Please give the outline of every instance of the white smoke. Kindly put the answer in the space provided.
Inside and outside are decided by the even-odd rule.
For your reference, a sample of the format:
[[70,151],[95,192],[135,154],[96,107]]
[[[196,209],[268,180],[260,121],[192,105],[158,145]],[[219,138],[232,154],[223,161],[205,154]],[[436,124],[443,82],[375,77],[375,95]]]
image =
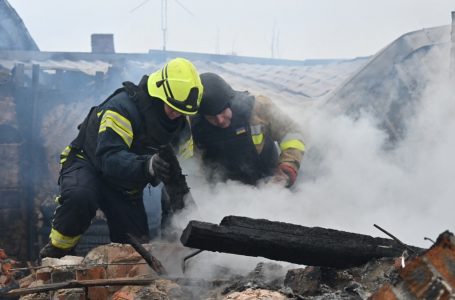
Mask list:
[[[195,219],[218,224],[224,216],[233,215],[261,218],[309,226],[317,226],[383,237],[388,237],[372,226],[377,224],[392,233],[405,243],[426,248],[432,245],[424,237],[434,239],[445,230],[454,230],[455,194],[455,158],[453,152],[455,145],[455,111],[454,90],[446,72],[439,71],[425,76],[429,79],[420,99],[415,100],[414,114],[404,121],[407,129],[404,139],[398,142],[392,150],[386,150],[387,134],[377,126],[378,121],[365,113],[355,120],[343,115],[335,115],[330,108],[324,105],[316,105],[304,108],[292,107],[292,114],[304,129],[307,149],[296,186],[291,190],[272,185],[253,187],[234,182],[220,183],[210,187],[201,177],[189,176],[193,194],[198,206],[198,213],[174,220],[183,228],[188,220]],[[235,263],[230,255],[226,262],[227,266],[246,266],[245,262]],[[212,254],[219,261],[222,254]],[[258,260],[251,260],[252,264]]]

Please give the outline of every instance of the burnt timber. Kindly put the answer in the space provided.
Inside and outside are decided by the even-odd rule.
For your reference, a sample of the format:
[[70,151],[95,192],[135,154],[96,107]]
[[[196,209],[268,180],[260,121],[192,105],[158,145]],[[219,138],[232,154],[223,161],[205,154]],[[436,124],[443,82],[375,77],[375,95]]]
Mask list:
[[[183,232],[180,240],[184,246],[212,251],[251,256],[259,256],[271,259],[299,264],[340,268],[359,266],[373,259],[384,257],[398,257],[402,255],[404,247],[394,240],[347,232],[317,227],[308,227],[280,222],[276,222],[263,219],[255,219],[233,216],[226,216],[219,225],[197,221],[191,221]],[[419,253],[419,248],[408,246]]]

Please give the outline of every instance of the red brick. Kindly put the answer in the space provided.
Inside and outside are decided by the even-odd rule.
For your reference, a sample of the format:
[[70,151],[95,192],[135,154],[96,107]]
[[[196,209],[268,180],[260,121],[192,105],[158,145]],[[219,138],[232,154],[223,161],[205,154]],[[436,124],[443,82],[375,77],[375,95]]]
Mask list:
[[433,248],[428,251],[425,256],[428,260],[438,271],[443,277],[445,281],[446,281],[451,285],[454,290],[455,288],[455,248],[448,244],[443,242],[443,244]]
[[132,294],[122,291],[118,291],[112,296],[112,300],[134,300],[134,294]]
[[1,267],[1,269],[2,273],[6,275],[10,275],[11,273],[11,269],[13,268],[13,264],[10,262],[2,262]]
[[450,292],[449,292],[446,290],[445,290],[442,295],[439,296],[438,300],[449,300],[454,298],[451,298],[451,296]]
[[41,280],[46,283],[50,281],[51,277],[51,269],[49,268],[41,268],[43,269],[39,269],[36,273],[36,278],[37,280]]
[[[106,271],[104,267],[97,267],[90,267],[86,269],[82,269],[76,270],[76,280],[87,280],[106,279]],[[92,300],[101,300],[108,299],[109,293],[108,288],[101,286],[97,287],[88,287],[88,298]]]
[[[127,275],[135,265],[133,264],[139,262],[142,258],[130,245],[114,244],[109,245],[101,246],[93,250],[84,258],[92,263],[106,263],[110,264],[106,269],[106,278],[112,278],[127,277]],[[117,264],[115,263],[131,263],[129,264]]]
[[145,264],[139,264],[134,266],[127,275],[127,277],[135,277],[143,275],[148,275],[152,272],[150,267],[147,264],[143,263]]
[[403,284],[406,288],[408,292],[420,299],[425,293],[428,287],[431,283],[434,275],[432,272],[423,260],[422,257],[418,257],[408,262],[405,268],[399,270],[399,275],[403,280]]
[[101,279],[105,279],[106,277],[106,271],[104,267],[100,266],[96,266],[94,267],[90,267],[76,270],[76,279],[79,280],[86,280]]

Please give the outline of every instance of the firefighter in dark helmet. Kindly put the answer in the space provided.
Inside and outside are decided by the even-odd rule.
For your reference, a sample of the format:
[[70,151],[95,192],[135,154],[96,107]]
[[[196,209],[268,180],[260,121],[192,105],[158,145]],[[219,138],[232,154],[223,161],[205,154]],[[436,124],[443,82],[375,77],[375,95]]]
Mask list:
[[222,181],[228,179],[235,180],[254,185],[261,179],[271,178],[275,182],[279,182],[288,187],[292,186],[296,180],[305,148],[300,130],[296,124],[265,96],[254,96],[247,92],[236,91],[219,75],[212,73],[201,73],[201,80],[204,87],[204,93],[198,114],[193,118],[191,127],[196,153],[200,152],[205,170],[208,175],[209,179]]
[[127,82],[99,105],[92,108],[84,121],[79,128],[79,135],[63,152],[61,156],[62,167],[59,178],[60,194],[52,225],[49,243],[40,250],[40,257],[61,257],[73,251],[81,236],[88,228],[98,208],[102,210],[106,216],[112,242],[128,243],[127,233],[144,242],[148,241],[149,234],[146,215],[142,198],[143,188],[149,183],[156,186],[161,181],[171,181],[169,163],[157,152],[177,136],[186,123],[185,116],[197,114],[203,90],[198,72],[191,62],[182,58],[177,58],[168,62],[162,69],[142,78],[138,85]]

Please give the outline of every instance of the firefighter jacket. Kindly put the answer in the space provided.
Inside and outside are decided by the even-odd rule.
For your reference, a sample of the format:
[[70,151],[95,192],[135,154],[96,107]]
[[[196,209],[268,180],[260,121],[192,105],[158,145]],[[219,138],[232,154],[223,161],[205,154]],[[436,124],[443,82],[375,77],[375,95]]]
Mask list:
[[304,145],[302,135],[297,125],[274,105],[269,98],[262,96],[254,96],[246,92],[235,92],[230,106],[232,113],[231,125],[227,128],[222,128],[211,125],[202,115],[197,115],[192,121],[191,127],[196,151],[200,152],[204,165],[208,167],[209,177],[221,175],[221,179],[229,179],[238,180],[248,184],[256,184],[258,180],[273,175],[276,170],[278,164],[287,164],[297,172],[299,170],[304,151]]
[[186,122],[183,117],[171,121],[165,114],[162,100],[148,96],[146,84],[148,76],[144,76],[138,86],[128,82],[124,83],[124,87],[117,90],[100,105],[93,107],[83,123],[79,126],[79,135],[63,152],[61,156],[62,169],[68,163],[71,157],[70,153],[81,159],[85,159],[90,162],[106,182],[113,187],[129,191],[141,191],[147,183],[157,184],[156,180],[149,175],[148,166],[150,157],[163,146],[169,144]]

